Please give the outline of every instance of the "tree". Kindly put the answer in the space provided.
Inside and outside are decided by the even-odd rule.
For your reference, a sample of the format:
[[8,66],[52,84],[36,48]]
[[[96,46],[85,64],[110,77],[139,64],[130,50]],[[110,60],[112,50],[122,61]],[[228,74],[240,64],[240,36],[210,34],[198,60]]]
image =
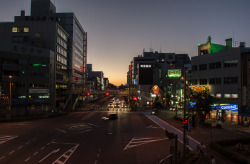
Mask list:
[[211,96],[207,90],[199,92],[198,92],[192,95],[193,101],[197,102],[196,103],[194,107],[194,108],[200,119],[200,122],[204,122],[207,115],[211,112],[212,108],[211,109],[211,104],[214,103],[215,100],[213,96]]
[[158,109],[163,107],[163,105],[161,101],[160,100],[159,96],[156,96],[155,100],[153,104],[154,109],[155,108],[159,108]]

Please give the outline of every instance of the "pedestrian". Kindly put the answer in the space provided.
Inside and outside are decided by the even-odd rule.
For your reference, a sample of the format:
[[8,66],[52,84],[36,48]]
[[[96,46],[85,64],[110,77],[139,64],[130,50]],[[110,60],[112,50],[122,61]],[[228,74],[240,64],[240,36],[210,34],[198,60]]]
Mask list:
[[213,155],[211,155],[210,164],[216,164],[216,161]]

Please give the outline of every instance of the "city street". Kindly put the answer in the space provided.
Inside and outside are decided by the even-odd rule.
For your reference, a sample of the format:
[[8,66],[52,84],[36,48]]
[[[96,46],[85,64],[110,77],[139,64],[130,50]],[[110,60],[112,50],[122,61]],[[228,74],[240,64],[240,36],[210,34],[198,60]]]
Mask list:
[[[120,163],[156,163],[161,161],[170,154],[170,147],[173,143],[165,135],[164,131],[159,126],[149,119],[142,113],[130,113],[125,110],[114,109],[114,111],[109,111],[75,112],[63,117],[51,119],[46,119],[33,121],[9,123],[2,123],[0,129],[0,163],[75,163]],[[118,113],[118,120],[102,120],[102,117],[109,113]]]

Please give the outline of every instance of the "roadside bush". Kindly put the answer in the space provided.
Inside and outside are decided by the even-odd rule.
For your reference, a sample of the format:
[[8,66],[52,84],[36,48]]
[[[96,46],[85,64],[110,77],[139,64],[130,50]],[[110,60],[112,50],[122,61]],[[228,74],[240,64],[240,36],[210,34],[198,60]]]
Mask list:
[[216,151],[227,158],[236,163],[244,164],[248,164],[248,160],[243,157],[242,157],[236,153],[228,149],[227,147],[230,146],[234,145],[238,143],[246,143],[246,142],[250,143],[250,138],[246,138],[242,139],[228,140],[217,141],[219,142],[214,142],[210,143],[210,145],[209,146]]

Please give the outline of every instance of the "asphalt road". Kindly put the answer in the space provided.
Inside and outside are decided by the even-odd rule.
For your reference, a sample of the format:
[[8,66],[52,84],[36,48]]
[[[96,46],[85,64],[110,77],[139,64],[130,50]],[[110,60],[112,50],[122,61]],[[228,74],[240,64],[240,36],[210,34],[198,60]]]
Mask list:
[[[31,164],[38,163],[45,164],[49,163],[62,164],[66,163],[69,164],[107,164],[105,163],[114,164],[152,164],[162,160],[170,154],[170,147],[173,143],[166,137],[164,132],[161,128],[142,113],[135,113],[129,112],[125,109],[115,109],[107,111],[97,111],[75,112],[63,117],[24,122],[6,123],[0,123],[0,164],[18,164],[23,163]],[[100,119],[108,113],[118,113],[118,119],[104,121]]]

